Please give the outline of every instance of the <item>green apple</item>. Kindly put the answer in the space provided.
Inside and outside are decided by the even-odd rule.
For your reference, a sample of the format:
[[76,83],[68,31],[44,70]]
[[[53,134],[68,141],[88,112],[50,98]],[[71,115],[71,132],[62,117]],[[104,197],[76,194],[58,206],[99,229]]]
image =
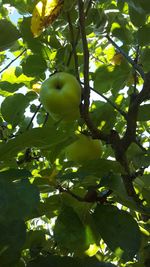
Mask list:
[[65,153],[66,157],[69,161],[73,161],[78,163],[82,163],[83,161],[90,160],[98,159],[101,157],[102,153],[102,146],[101,141],[96,139],[92,139],[92,138],[83,134],[79,134],[78,137],[77,141],[76,141],[71,144],[65,149]]
[[68,73],[63,72],[59,72],[51,76],[51,77],[44,81],[41,87],[40,94],[40,99],[45,109],[54,119],[59,120],[61,119],[66,120],[74,120],[78,118],[80,114],[79,105],[80,105],[81,97],[81,87],[79,83],[76,78],[72,75]]

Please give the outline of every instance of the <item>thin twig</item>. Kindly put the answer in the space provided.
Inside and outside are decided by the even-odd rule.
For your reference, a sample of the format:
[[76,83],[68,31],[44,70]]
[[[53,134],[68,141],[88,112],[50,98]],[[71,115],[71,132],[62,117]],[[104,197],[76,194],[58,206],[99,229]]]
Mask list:
[[78,67],[78,57],[76,52],[76,48],[75,39],[73,27],[71,19],[70,14],[71,13],[67,12],[67,16],[69,27],[71,40],[72,50],[74,57],[75,70],[76,76],[77,79],[80,80],[79,76]]
[[105,99],[107,103],[108,103],[116,110],[126,119],[126,112],[122,111],[117,105],[114,104],[116,103],[114,103],[108,98],[101,93],[94,89],[95,88],[90,87],[91,90],[99,95],[104,99]]
[[6,65],[0,72],[0,74],[3,72],[13,63],[26,52],[26,49],[24,49],[17,57],[12,60],[11,61],[11,62]]
[[86,36],[85,25],[85,19],[84,4],[82,0],[78,0],[79,14],[79,19],[80,29],[82,41],[83,50],[84,64],[84,89],[83,93],[84,105],[84,114],[88,114],[90,99],[90,95],[89,78],[89,55],[88,44]]
[[[138,79],[138,75],[136,71],[134,69],[134,76],[133,74],[134,80],[134,94],[136,94]],[[136,55],[134,60],[136,64],[138,64],[139,58],[139,44],[136,49]]]
[[[78,43],[80,35],[80,26],[77,31],[76,36],[74,43],[74,47],[76,47]],[[88,12],[91,6],[92,2],[92,0],[89,0],[85,13],[85,16],[89,15],[88,14]],[[72,49],[69,55],[69,57],[66,65],[69,66],[73,53],[73,49]]]
[[30,130],[29,129],[35,117],[41,106],[41,105],[40,103],[36,110],[29,123],[27,127],[26,126],[26,130]]
[[143,79],[144,81],[145,79],[145,74],[143,70],[135,61],[131,59],[132,58],[128,56],[117,44],[113,41],[109,35],[104,36],[110,41],[110,42],[119,52],[120,53],[123,55],[132,66],[137,72],[138,70],[138,72],[141,76]]

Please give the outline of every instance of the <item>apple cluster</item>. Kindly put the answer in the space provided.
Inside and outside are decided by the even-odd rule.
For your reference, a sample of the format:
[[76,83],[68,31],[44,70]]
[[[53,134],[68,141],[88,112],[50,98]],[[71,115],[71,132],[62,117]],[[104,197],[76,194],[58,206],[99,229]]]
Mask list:
[[[52,117],[55,120],[72,121],[78,119],[80,116],[80,112],[79,107],[81,100],[81,87],[79,83],[76,78],[72,75],[68,73],[62,72],[58,72],[60,73],[56,73],[46,80],[42,84],[40,92],[40,99],[42,104],[45,109]],[[79,164],[86,160],[92,160],[100,158],[102,154],[102,146],[100,140],[94,140],[89,136],[82,134],[77,134],[77,140],[71,144],[65,149],[65,153],[66,157],[69,161],[73,161]]]

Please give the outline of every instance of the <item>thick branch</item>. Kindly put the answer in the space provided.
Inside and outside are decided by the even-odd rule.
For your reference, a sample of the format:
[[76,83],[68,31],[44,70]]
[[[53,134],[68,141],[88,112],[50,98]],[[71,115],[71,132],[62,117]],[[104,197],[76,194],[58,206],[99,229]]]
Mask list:
[[131,143],[136,141],[136,134],[137,120],[138,112],[140,104],[144,101],[149,99],[150,97],[150,72],[145,75],[145,81],[143,87],[143,88],[139,94],[134,94],[131,96],[129,108],[127,115],[127,128],[123,138],[122,139],[122,145],[124,149],[124,151],[126,151]]

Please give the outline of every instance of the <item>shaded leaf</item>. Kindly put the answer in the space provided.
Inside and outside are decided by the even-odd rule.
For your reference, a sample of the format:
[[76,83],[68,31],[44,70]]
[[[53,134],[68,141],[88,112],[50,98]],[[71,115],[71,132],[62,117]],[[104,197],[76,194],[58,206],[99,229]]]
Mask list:
[[27,131],[22,134],[19,135],[15,138],[9,141],[5,144],[0,144],[0,160],[4,161],[8,160],[17,155],[18,152],[24,149],[29,147],[44,148],[50,148],[68,139],[68,137],[65,131],[55,129],[55,125],[51,127],[35,128]]
[[47,65],[45,60],[39,55],[31,55],[27,57],[25,62],[22,63],[23,71],[24,74],[31,77],[34,76],[42,74],[45,70],[46,72]]
[[33,52],[40,54],[42,54],[42,48],[43,46],[39,39],[37,37],[36,39],[34,38],[30,28],[31,22],[31,17],[24,17],[22,20],[21,24],[20,22],[20,31],[22,35],[24,41]]
[[26,235],[26,227],[24,222],[20,220],[13,220],[15,221],[7,222],[9,221],[1,223],[0,224],[0,249],[1,253],[0,254],[0,258],[1,266],[7,267],[10,266],[14,266],[14,265],[19,259],[23,245],[25,241]]
[[23,83],[16,84],[18,83],[11,84],[11,83],[7,81],[3,81],[1,82],[0,83],[0,88],[5,91],[10,92],[12,93],[16,91],[23,86]]
[[16,180],[24,178],[27,178],[31,176],[31,174],[28,170],[24,169],[8,169],[10,170],[1,171],[0,174],[0,179],[12,180]]
[[110,160],[107,160],[103,158],[102,159],[90,161],[91,162],[87,161],[82,164],[82,167],[79,168],[79,171],[88,171],[89,176],[91,174],[96,176],[99,177],[106,174],[111,171],[116,173],[120,173],[122,170],[122,169],[118,162]]
[[54,237],[58,245],[59,246],[73,252],[74,251],[78,251],[78,252],[86,250],[88,247],[87,243],[86,242],[86,232],[84,227],[82,223],[77,215],[72,208],[68,207],[64,207],[62,211],[59,215],[56,221],[54,229]]
[[12,45],[20,36],[19,32],[15,26],[9,21],[5,19],[1,19],[3,20],[0,20],[0,51],[6,50],[7,49],[11,47]]
[[39,256],[38,258],[32,261],[27,264],[27,267],[42,267],[40,266],[49,267],[70,267],[115,267],[115,265],[110,263],[99,262],[96,258],[88,258],[82,259],[69,257],[65,256],[66,257],[54,256],[49,256],[45,257]]
[[139,45],[143,46],[148,45],[150,44],[150,24],[146,24],[148,25],[145,25],[140,28],[139,29],[137,33],[137,36]]
[[99,230],[100,234],[104,241],[110,249],[114,252],[118,253],[119,249],[122,257],[127,261],[127,260],[131,260],[139,250],[140,249],[141,239],[140,231],[139,230],[138,225],[136,222],[129,213],[122,210],[118,210],[115,206],[105,205],[98,205],[95,210],[94,215],[95,222]]
[[6,98],[4,100],[1,105],[1,112],[4,119],[5,120],[9,123],[14,127],[20,122],[23,117],[25,110],[28,105],[29,102],[27,98],[22,94],[14,94],[16,95],[9,96]]
[[138,116],[138,121],[149,121],[150,119],[150,104],[147,104],[143,105],[139,107]]
[[14,183],[10,183],[9,181],[2,179],[0,181],[0,198],[2,201],[2,203],[0,207],[0,221],[10,221],[18,219],[32,216],[37,208],[37,207],[39,203],[39,192],[36,186],[29,183],[30,182],[26,179],[21,180]]

